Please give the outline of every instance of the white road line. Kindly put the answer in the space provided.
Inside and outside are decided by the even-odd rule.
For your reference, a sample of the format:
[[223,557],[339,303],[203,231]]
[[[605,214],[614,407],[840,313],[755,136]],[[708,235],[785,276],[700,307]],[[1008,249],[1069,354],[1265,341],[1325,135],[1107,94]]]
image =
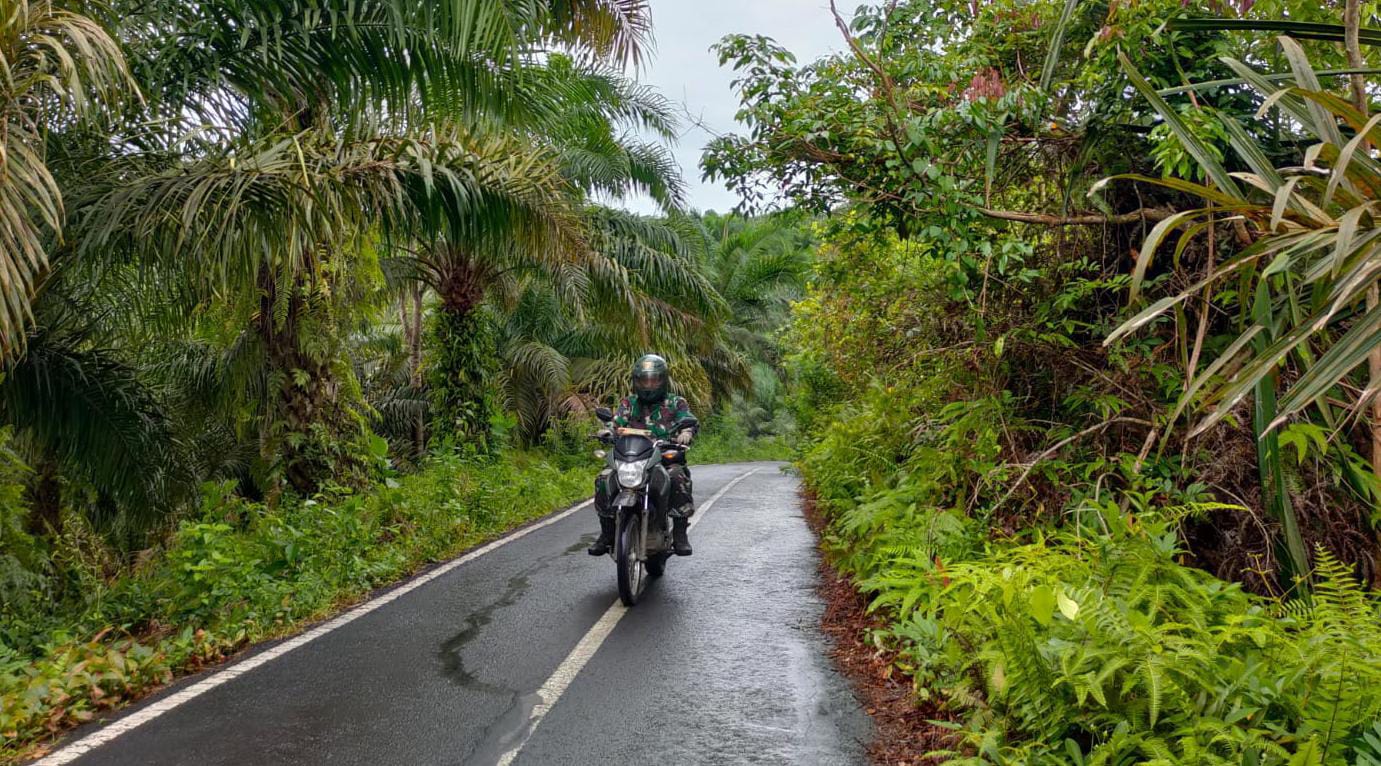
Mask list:
[[555,515],[482,546],[308,631],[220,671],[154,704],[120,719],[37,761],[31,766],[58,766],[69,763],[127,732],[136,728],[223,684],[249,672],[364,616],[448,573],[460,566],[541,529],[556,523],[591,505],[593,501],[587,500]]
[[[514,761],[546,715],[612,632],[617,624],[628,611],[621,601],[616,600],[562,662],[538,691],[539,700],[533,707],[527,728],[521,739],[499,759],[498,766],[510,766]],[[760,469],[752,469],[730,481],[699,509],[698,513],[692,517],[689,527],[693,529],[719,499],[741,482]]]

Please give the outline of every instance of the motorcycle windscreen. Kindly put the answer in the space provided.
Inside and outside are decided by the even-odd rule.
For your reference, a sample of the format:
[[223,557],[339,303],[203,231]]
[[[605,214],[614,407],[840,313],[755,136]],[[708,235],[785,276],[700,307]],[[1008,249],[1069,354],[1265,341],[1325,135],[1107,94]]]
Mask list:
[[615,444],[615,455],[622,460],[627,461],[645,459],[651,456],[654,449],[653,441],[644,436],[636,435],[626,435],[618,438]]
[[618,508],[630,508],[637,507],[638,503],[638,494],[633,491],[624,489],[620,492],[613,502],[613,507]]

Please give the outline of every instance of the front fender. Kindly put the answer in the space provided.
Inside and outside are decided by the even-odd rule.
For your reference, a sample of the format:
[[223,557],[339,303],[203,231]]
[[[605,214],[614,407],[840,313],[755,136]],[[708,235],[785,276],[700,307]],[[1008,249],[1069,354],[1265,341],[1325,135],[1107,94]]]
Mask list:
[[665,465],[659,463],[652,468],[648,484],[649,490],[652,494],[654,503],[659,509],[667,510],[669,501],[671,484],[670,477]]

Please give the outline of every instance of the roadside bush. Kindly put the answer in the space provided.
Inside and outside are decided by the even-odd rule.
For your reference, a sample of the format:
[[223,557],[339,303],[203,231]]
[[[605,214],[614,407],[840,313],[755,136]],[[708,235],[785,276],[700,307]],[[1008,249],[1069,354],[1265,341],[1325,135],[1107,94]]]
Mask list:
[[590,467],[596,465],[591,456],[598,444],[592,437],[600,429],[600,424],[592,414],[578,414],[569,415],[553,420],[542,436],[541,445],[544,453],[550,455],[555,462],[563,468]]
[[37,542],[26,530],[25,523],[29,513],[24,501],[23,479],[29,470],[9,447],[10,433],[9,429],[0,429],[0,664],[5,660],[4,646],[14,634],[23,631],[47,596],[47,579],[44,575],[44,558]]
[[[980,344],[932,319],[946,303],[932,274],[908,272],[894,248],[863,247],[881,262],[869,270],[821,265],[821,285],[795,307],[792,406],[804,426],[797,464],[828,524],[825,546],[835,565],[868,595],[879,624],[870,637],[911,680],[916,698],[953,730],[952,746],[936,758],[956,766],[1103,764],[1171,766],[1213,764],[1328,766],[1370,762],[1381,705],[1381,606],[1360,584],[1356,572],[1325,545],[1316,549],[1312,601],[1287,602],[1254,593],[1189,565],[1203,555],[1186,533],[1228,518],[1260,520],[1243,506],[1213,501],[1241,495],[1212,471],[1235,453],[1143,451],[1149,422],[1129,403],[1132,396],[1162,403],[1182,386],[1160,366],[1128,361],[1128,349],[1114,349],[1089,372],[1078,365],[1057,369],[1050,363],[1084,331],[1082,309],[1098,291],[1120,287],[1070,276],[1053,285],[1050,300],[1027,302],[1038,319]],[[860,246],[846,242],[827,251],[848,265]]]
[[696,439],[689,458],[692,464],[703,464],[789,460],[792,456],[791,438],[781,434],[752,436],[732,410],[726,413],[708,418],[704,423]]
[[935,493],[925,480],[909,477],[854,504],[837,504],[828,539],[837,564],[873,597],[871,606],[887,623],[874,639],[897,653],[899,667],[911,676],[917,696],[940,705],[954,716],[957,748],[945,755],[949,764],[1352,764],[1369,752],[1367,737],[1381,713],[1381,603],[1366,594],[1351,571],[1320,549],[1312,603],[1285,602],[1253,595],[1175,560],[1181,555],[1179,527],[1185,516],[1224,509],[1219,505],[1123,513],[1116,504],[1081,509],[1077,522],[1055,534],[1032,530],[1026,539],[988,539],[988,529],[965,514],[928,505]]

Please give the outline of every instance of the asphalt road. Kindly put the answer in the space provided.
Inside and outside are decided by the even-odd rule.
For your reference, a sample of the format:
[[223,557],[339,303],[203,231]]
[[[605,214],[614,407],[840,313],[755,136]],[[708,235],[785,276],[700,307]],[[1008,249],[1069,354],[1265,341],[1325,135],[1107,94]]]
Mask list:
[[[618,606],[613,562],[584,554],[597,523],[588,508],[480,555],[362,615],[236,676],[236,664],[182,681],[139,705],[76,731],[50,759],[82,765],[233,764],[643,764],[658,761],[701,764],[862,764],[871,724],[828,660],[817,626],[822,606],[815,593],[816,567],[813,539],[800,513],[795,481],[771,464],[692,467],[699,505],[728,487],[693,528],[694,557],[676,559],[630,611]],[[142,712],[144,721],[69,761],[88,735],[128,728]],[[176,695],[219,675],[224,682],[184,702]]]

